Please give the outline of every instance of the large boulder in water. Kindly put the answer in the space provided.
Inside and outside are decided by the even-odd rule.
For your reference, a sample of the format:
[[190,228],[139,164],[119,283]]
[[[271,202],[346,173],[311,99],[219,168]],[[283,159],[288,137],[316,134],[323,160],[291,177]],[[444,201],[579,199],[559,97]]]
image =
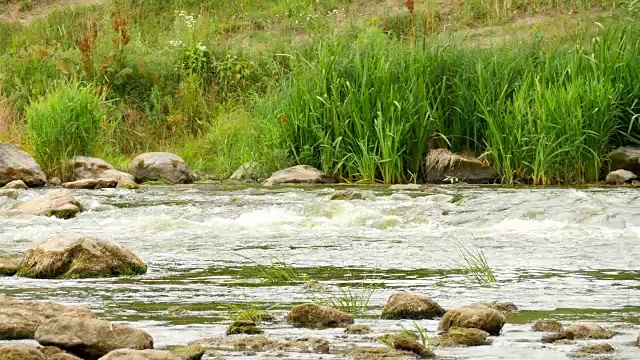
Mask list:
[[274,173],[262,184],[265,186],[274,186],[284,184],[327,184],[334,183],[334,178],[319,170],[310,166],[304,165],[297,165]]
[[634,147],[626,146],[624,147],[620,147],[613,151],[609,155],[611,162],[611,170],[613,171],[622,169],[627,170],[640,176],[640,147]]
[[14,206],[12,211],[18,213],[42,216],[54,216],[59,218],[68,219],[73,217],[82,210],[82,206],[71,194],[68,190],[51,190],[43,195],[34,197],[25,202],[17,204]]
[[111,277],[144,274],[147,269],[146,265],[134,254],[130,250],[107,241],[76,233],[66,233],[57,235],[44,240],[28,250],[18,269],[17,276],[48,279],[61,278],[78,278]]
[[43,186],[46,182],[46,177],[37,162],[25,152],[18,149],[12,145],[4,143],[0,143],[0,187],[14,180],[21,180],[30,187],[34,187]]
[[132,175],[115,169],[112,165],[101,159],[97,158],[81,156],[76,156],[70,160],[70,165],[72,166],[75,180],[94,179],[110,179],[134,181],[134,176]]
[[441,332],[446,332],[451,328],[455,327],[466,328],[476,328],[487,332],[491,335],[498,336],[506,321],[506,317],[502,312],[486,306],[478,304],[459,308],[447,312],[440,321],[438,330]]
[[99,360],[184,360],[169,351],[157,350],[148,349],[146,350],[119,349],[120,350],[115,350],[100,358]]
[[574,339],[608,339],[612,338],[615,334],[611,331],[604,328],[596,324],[590,323],[579,323],[568,326],[564,330],[565,333],[571,333]]
[[381,317],[384,319],[411,319],[416,320],[427,319],[431,319],[445,315],[445,310],[438,304],[430,298],[428,297],[416,294],[404,292],[400,292],[391,295],[383,309]]
[[47,357],[34,346],[25,344],[7,344],[9,345],[0,346],[0,359],[5,360],[47,360]]
[[353,316],[332,307],[310,303],[293,306],[287,317],[287,321],[291,323],[295,326],[299,326],[303,327],[307,326],[311,327],[328,326],[341,326],[351,324],[354,322]]
[[37,328],[42,322],[55,317],[67,315],[77,317],[92,317],[93,313],[87,309],[79,307],[66,306],[50,302],[32,301],[19,300],[14,298],[0,295],[0,340],[8,340],[33,339]]
[[497,180],[498,175],[494,168],[493,168],[485,162],[474,157],[461,154],[453,153],[446,149],[434,149],[429,152],[426,159],[426,181],[432,183],[441,183],[449,179],[457,179],[464,182],[471,183],[493,183]]
[[79,318],[67,316],[60,316],[45,321],[36,329],[35,338],[40,344],[47,346],[55,346],[86,359],[96,359],[118,349],[131,349],[140,350],[153,348],[153,339],[149,334],[141,330],[126,325],[93,318]]
[[624,169],[620,169],[611,172],[607,175],[605,180],[608,185],[620,185],[631,182],[639,177],[632,172]]
[[189,170],[185,161],[180,157],[171,153],[161,152],[151,152],[142,154],[133,159],[130,169],[131,174],[135,177],[136,181],[141,182],[152,180],[165,180],[175,184],[181,184],[190,183],[195,179],[195,175]]

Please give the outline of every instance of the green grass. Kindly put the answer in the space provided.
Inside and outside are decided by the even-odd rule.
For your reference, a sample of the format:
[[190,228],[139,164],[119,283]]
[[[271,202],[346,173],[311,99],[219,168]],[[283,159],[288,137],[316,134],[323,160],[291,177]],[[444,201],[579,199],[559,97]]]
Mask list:
[[369,279],[356,286],[345,285],[329,286],[316,281],[310,280],[306,282],[304,292],[310,301],[314,303],[332,307],[341,310],[354,316],[360,316],[366,313],[369,308],[371,298],[377,289],[376,284],[374,279]]
[[270,321],[274,319],[274,315],[269,312],[274,306],[266,308],[261,304],[257,303],[251,303],[247,298],[246,294],[244,294],[243,302],[239,303],[231,303],[226,306],[229,317],[230,318],[235,321],[245,320],[254,322],[255,324],[259,324],[265,321]]
[[487,258],[481,249],[471,250],[459,243],[457,245],[460,254],[460,258],[457,262],[457,265],[468,280],[481,284],[489,284],[497,281],[492,269],[489,264]]
[[261,264],[250,258],[241,255],[240,256],[254,265],[251,269],[254,275],[254,277],[265,283],[272,284],[280,284],[305,281],[307,279],[306,275],[302,273],[287,263],[286,263],[284,259],[275,258],[271,260],[271,263],[267,264]]

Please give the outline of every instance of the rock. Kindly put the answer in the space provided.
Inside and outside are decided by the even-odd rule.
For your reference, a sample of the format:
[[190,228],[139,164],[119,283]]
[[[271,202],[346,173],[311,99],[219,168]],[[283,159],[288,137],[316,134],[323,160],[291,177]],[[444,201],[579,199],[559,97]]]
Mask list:
[[416,184],[394,184],[389,187],[390,190],[394,190],[415,191],[419,191],[424,189],[425,187],[424,185]]
[[4,143],[0,143],[0,187],[14,180],[22,180],[28,187],[34,187],[43,186],[46,182],[46,177],[39,166],[34,159],[30,157],[27,153],[18,149],[12,145]]
[[297,165],[274,173],[262,184],[265,186],[274,186],[284,184],[327,184],[334,183],[334,178],[313,167],[305,165]]
[[497,171],[486,163],[474,157],[461,154],[453,153],[446,149],[434,149],[429,152],[426,159],[426,181],[430,183],[441,183],[449,179],[457,179],[460,181],[470,183],[494,183],[498,177]]
[[48,180],[48,186],[54,187],[58,187],[62,185],[62,181],[58,177],[54,177]]
[[43,195],[34,197],[25,202],[14,205],[12,212],[32,215],[43,216],[53,216],[64,219],[68,219],[73,217],[82,210],[81,204],[73,197],[69,191],[65,190],[52,190]]
[[205,353],[206,349],[201,346],[178,346],[180,347],[175,347],[169,350],[171,352],[181,360],[200,360]]
[[250,334],[248,335],[262,334],[264,331],[258,327],[256,323],[252,321],[248,320],[239,320],[234,322],[227,328],[226,335],[241,334]]
[[20,193],[18,190],[14,189],[0,189],[0,197],[7,197],[12,199],[15,200],[19,197]]
[[341,191],[336,193],[332,195],[330,199],[333,200],[361,200],[366,199],[365,195],[362,193],[354,190],[348,189],[350,190]]
[[5,360],[47,360],[44,354],[43,354],[34,346],[23,344],[10,344],[8,345],[0,346],[0,359]]
[[371,330],[368,326],[362,325],[351,325],[346,328],[344,332],[346,333],[353,334],[367,334],[371,332]]
[[36,329],[35,338],[40,344],[55,346],[87,359],[96,359],[118,349],[129,349],[140,350],[153,348],[153,340],[150,335],[143,331],[123,324],[113,323],[109,321],[92,318],[82,317],[59,316],[45,321]]
[[35,333],[38,326],[45,320],[64,315],[80,317],[90,317],[94,314],[88,309],[77,307],[66,306],[49,302],[31,301],[18,300],[10,297],[0,295],[0,340],[10,340],[33,339]]
[[238,337],[234,336],[217,338],[204,339],[192,342],[188,345],[197,346],[202,346],[208,349],[231,351],[267,351],[272,350],[287,351],[309,353],[329,353],[329,344],[327,340],[314,338],[303,338],[292,341],[282,341],[271,339],[261,335],[251,335],[249,336],[242,336]]
[[68,189],[93,189],[98,185],[98,181],[94,179],[83,179],[85,180],[80,180],[69,182],[64,183],[63,182],[62,187]]
[[257,181],[262,171],[262,168],[260,164],[256,162],[247,162],[239,167],[230,177],[229,180],[240,181],[250,180],[251,181]]
[[411,352],[417,355],[421,358],[428,358],[435,357],[435,354],[420,343],[418,341],[416,336],[411,333],[405,331],[397,334],[390,334],[382,336],[380,340],[389,346],[397,350],[406,351]]
[[559,321],[555,320],[538,320],[532,327],[532,331],[541,332],[560,332],[564,330],[563,326]]
[[132,160],[130,171],[136,181],[141,182],[152,180],[166,180],[175,184],[181,184],[190,183],[196,178],[189,170],[184,160],[178,156],[170,153],[162,152],[143,153]]
[[569,326],[563,331],[572,333],[575,339],[609,339],[616,335],[612,332],[598,325],[590,323],[580,323]]
[[636,174],[640,174],[640,148],[636,147],[630,147],[620,147],[613,151],[609,155],[611,162],[611,170],[613,171],[622,169],[630,171]]
[[622,169],[616,170],[607,174],[605,182],[609,185],[620,185],[631,182],[633,180],[638,179],[637,175],[630,171]]
[[100,358],[99,360],[183,360],[177,356],[169,351],[147,349],[145,350],[119,349],[120,350],[115,350]]
[[426,319],[431,319],[445,315],[445,310],[438,304],[430,298],[428,297],[416,294],[404,292],[400,292],[391,295],[383,309],[381,317],[384,319],[411,319],[415,320]]
[[137,256],[127,249],[107,241],[76,233],[65,233],[48,238],[32,247],[27,252],[18,269],[17,276],[46,279],[63,278],[78,278],[109,277],[145,274],[147,267]]
[[548,335],[542,336],[544,337],[540,340],[544,343],[555,343],[561,341],[574,340],[574,334],[570,332],[564,331],[560,331],[558,332],[552,333]]
[[76,156],[70,160],[70,165],[72,166],[75,180],[94,179],[115,179],[116,183],[122,180],[134,181],[134,176],[130,174],[117,170],[113,166],[102,159],[82,156]]
[[451,327],[472,328],[480,329],[487,332],[491,335],[498,336],[506,321],[505,315],[501,312],[483,305],[472,305],[448,311],[441,320],[439,326],[438,330],[442,332],[447,332]]
[[464,347],[488,345],[492,342],[488,338],[490,334],[485,331],[473,328],[462,328],[454,327],[449,329],[447,333],[445,333],[434,339],[433,344],[437,346],[448,347]]
[[611,344],[605,343],[601,343],[603,344],[588,345],[582,346],[574,351],[575,353],[586,354],[604,354],[611,353],[615,352],[615,350]]
[[5,276],[13,276],[17,271],[20,261],[16,256],[0,255],[0,277]]
[[287,317],[287,321],[291,323],[295,326],[309,326],[313,327],[334,326],[339,326],[353,324],[354,320],[352,316],[346,313],[331,307],[309,303],[300,305],[293,306]]
[[119,182],[119,180],[111,178],[98,178],[97,181],[96,189],[109,188],[116,188]]
[[83,359],[68,353],[60,353],[49,356],[48,355],[48,360],[83,360]]
[[517,306],[514,303],[510,302],[487,302],[483,303],[478,304],[483,305],[499,311],[505,314],[508,314],[516,312],[519,310]]
[[116,187],[120,189],[129,189],[131,190],[135,189],[139,189],[140,187],[135,181],[125,180],[127,179],[122,179],[118,181],[118,183]]
[[21,180],[13,180],[5,185],[3,188],[6,189],[28,189],[28,186]]
[[362,348],[356,349],[350,352],[347,356],[348,359],[353,360],[394,360],[415,359],[417,358],[415,354],[411,352],[393,349],[386,347],[388,348]]

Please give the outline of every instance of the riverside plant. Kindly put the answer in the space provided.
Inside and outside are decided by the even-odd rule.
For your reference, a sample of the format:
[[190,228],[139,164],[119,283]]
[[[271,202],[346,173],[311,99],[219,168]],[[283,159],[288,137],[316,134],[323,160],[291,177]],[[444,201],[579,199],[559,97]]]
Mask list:
[[490,284],[496,282],[496,278],[489,264],[486,256],[481,249],[471,250],[459,243],[457,245],[461,259],[457,261],[457,265],[462,271],[464,275],[468,280],[476,282],[480,284]]
[[270,284],[279,283],[285,283],[298,282],[307,280],[307,277],[298,270],[287,263],[283,260],[285,259],[273,258],[269,264],[261,264],[252,259],[242,255],[238,255],[254,265],[253,269],[255,273],[255,277],[261,279],[262,282]]
[[258,324],[264,321],[269,321],[274,319],[274,316],[268,311],[273,310],[274,306],[269,307],[265,307],[260,304],[251,302],[248,299],[246,293],[242,295],[244,300],[240,303],[231,303],[226,305],[227,312],[230,318],[235,321],[245,320],[254,322],[254,323]]
[[370,301],[377,288],[373,279],[368,279],[358,286],[350,286],[344,285],[330,286],[314,281],[308,281],[305,285],[305,294],[311,302],[332,307],[341,310],[354,316],[364,315],[369,308]]

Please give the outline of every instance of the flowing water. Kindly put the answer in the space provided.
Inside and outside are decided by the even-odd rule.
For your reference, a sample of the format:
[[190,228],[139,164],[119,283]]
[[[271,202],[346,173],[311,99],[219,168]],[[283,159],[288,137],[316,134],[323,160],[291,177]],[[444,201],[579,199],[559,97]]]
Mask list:
[[[541,344],[542,334],[529,331],[536,319],[554,318],[566,324],[586,320],[614,328],[618,334],[608,342],[616,348],[615,359],[640,359],[640,349],[632,344],[640,331],[640,191],[633,189],[518,189],[442,186],[421,191],[392,191],[386,188],[369,188],[367,200],[336,201],[329,198],[342,188],[317,187],[272,189],[199,185],[180,187],[150,187],[138,191],[108,190],[74,192],[88,210],[71,220],[36,217],[0,217],[0,253],[24,252],[32,242],[60,232],[81,232],[112,240],[131,249],[150,266],[146,276],[112,279],[64,280],[36,280],[13,277],[0,278],[0,292],[25,299],[42,299],[89,307],[105,318],[127,322],[150,332],[157,346],[182,345],[201,338],[223,336],[228,323],[230,306],[260,305],[276,314],[276,320],[263,325],[267,336],[279,339],[309,336],[329,339],[332,351],[330,355],[219,352],[225,358],[342,359],[351,347],[384,346],[374,339],[381,334],[413,327],[413,321],[379,320],[380,311],[390,294],[401,289],[427,294],[447,309],[481,301],[512,301],[522,310],[509,316],[501,335],[494,338],[492,346],[434,350],[441,358],[472,359],[566,359],[579,344],[603,342],[595,340],[563,345]],[[355,292],[365,286],[376,286],[367,310],[355,323],[371,326],[373,335],[345,335],[342,329],[299,329],[288,326],[283,318],[292,304],[307,301],[310,296],[304,282],[268,284],[257,278],[256,263],[267,264],[279,258],[310,278],[328,286],[350,287]],[[458,244],[484,252],[498,280],[493,285],[477,284],[463,276],[458,265],[460,254]],[[437,320],[416,321],[436,337]],[[0,210],[9,208],[16,201],[0,196]],[[36,191],[22,192],[19,201],[35,195]]]

